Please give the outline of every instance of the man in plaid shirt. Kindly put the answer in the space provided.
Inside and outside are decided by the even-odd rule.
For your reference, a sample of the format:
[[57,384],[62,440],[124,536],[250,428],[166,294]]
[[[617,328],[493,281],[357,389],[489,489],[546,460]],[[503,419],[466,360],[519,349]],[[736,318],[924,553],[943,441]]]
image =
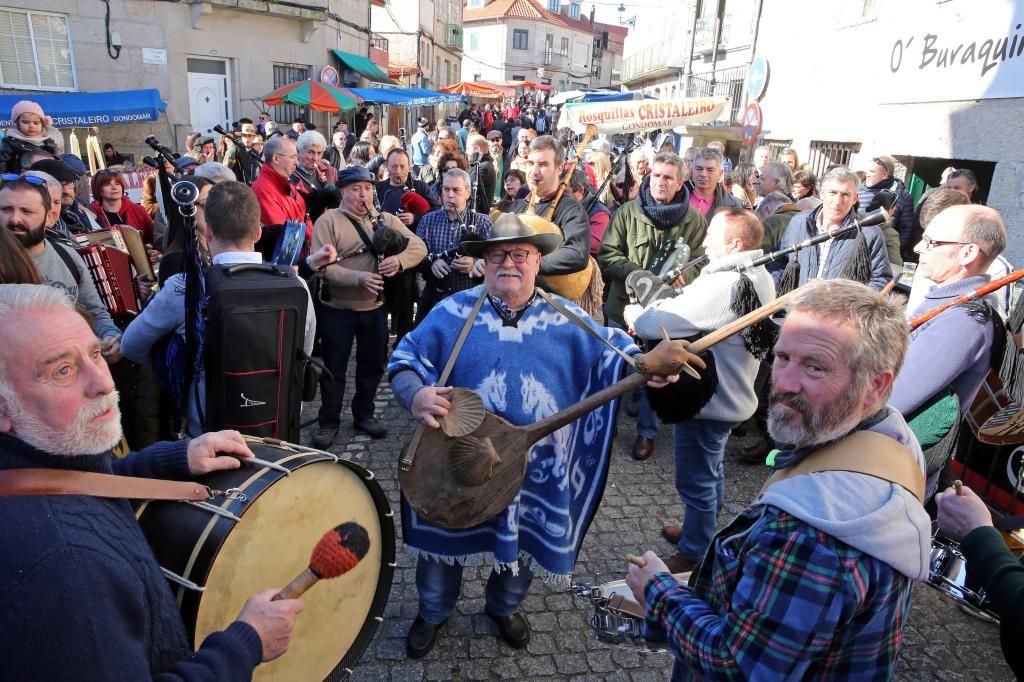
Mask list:
[[486,215],[468,210],[472,185],[469,173],[461,169],[454,168],[446,171],[442,179],[442,208],[424,215],[417,226],[417,235],[427,244],[428,256],[419,267],[425,281],[417,311],[417,324],[441,300],[454,293],[470,288],[479,282],[472,282],[473,278],[480,279],[484,276],[483,260],[463,255],[453,256],[451,252],[466,238],[486,240],[491,236],[492,223]]
[[[929,575],[930,521],[915,493],[885,478],[844,470],[839,466],[787,477],[766,487],[755,501],[716,536],[688,586],[676,581],[653,551],[645,553],[646,566],[631,566],[627,581],[646,611],[649,639],[665,638],[676,659],[672,679],[886,679],[892,677],[909,608],[912,581]],[[912,462],[908,468],[923,494],[924,456],[900,413],[885,404],[906,352],[908,331],[901,307],[858,283],[835,279],[809,281],[791,302],[775,351],[768,429],[781,448],[773,466],[783,470],[803,462],[809,455],[862,429],[889,437],[883,452],[915,459],[922,473],[919,479]],[[843,457],[853,468],[858,450],[847,448]]]

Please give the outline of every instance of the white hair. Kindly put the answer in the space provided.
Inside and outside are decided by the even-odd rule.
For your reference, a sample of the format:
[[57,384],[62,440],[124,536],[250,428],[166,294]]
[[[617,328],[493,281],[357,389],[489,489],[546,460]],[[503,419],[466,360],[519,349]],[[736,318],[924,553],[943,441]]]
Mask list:
[[[35,309],[56,309],[63,308],[75,311],[74,302],[63,290],[46,285],[26,284],[0,284],[0,328],[11,328],[27,311]],[[4,353],[0,350],[0,389],[10,390],[5,362]],[[0,392],[0,399],[4,398]],[[9,347],[9,343],[4,345]]]
[[[5,363],[4,353],[0,351],[0,412],[9,418],[14,426],[14,435],[25,443],[43,451],[59,455],[97,454],[113,448],[121,438],[120,415],[118,409],[118,393],[113,391],[101,397],[90,399],[75,416],[74,423],[62,430],[58,430],[45,422],[39,415],[28,410],[12,385]],[[14,324],[30,310],[65,310],[77,315],[73,302],[62,290],[44,285],[22,284],[0,284],[0,325]],[[91,420],[111,409],[117,412],[115,419],[103,424],[93,424]]]
[[237,179],[233,171],[223,163],[210,161],[200,164],[193,173],[194,176],[206,178],[216,183],[224,181],[233,181]]
[[328,145],[323,135],[317,131],[313,130],[307,130],[298,136],[296,143],[297,150],[300,155],[312,147],[319,147],[322,151],[327,149]]
[[33,177],[41,179],[45,181],[47,187],[50,192],[57,192],[58,194],[62,192],[62,184],[54,177],[46,172],[34,170],[27,170],[22,173],[22,177]]

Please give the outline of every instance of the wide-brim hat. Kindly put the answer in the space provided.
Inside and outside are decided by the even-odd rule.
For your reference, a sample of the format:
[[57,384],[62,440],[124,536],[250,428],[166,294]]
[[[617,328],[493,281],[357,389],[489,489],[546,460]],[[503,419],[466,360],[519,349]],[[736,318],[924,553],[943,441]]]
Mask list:
[[374,183],[374,178],[365,166],[357,165],[350,165],[338,173],[335,186],[339,189],[355,182],[365,182]]
[[241,125],[241,129],[240,133],[243,135],[257,135],[257,129],[255,125],[251,123],[245,123]]
[[466,255],[476,258],[482,257],[483,253],[489,248],[506,244],[521,243],[530,244],[537,247],[542,255],[548,255],[560,247],[564,239],[560,233],[552,232],[541,233],[534,230],[516,214],[504,213],[493,223],[490,239],[475,241],[462,241],[462,248]]

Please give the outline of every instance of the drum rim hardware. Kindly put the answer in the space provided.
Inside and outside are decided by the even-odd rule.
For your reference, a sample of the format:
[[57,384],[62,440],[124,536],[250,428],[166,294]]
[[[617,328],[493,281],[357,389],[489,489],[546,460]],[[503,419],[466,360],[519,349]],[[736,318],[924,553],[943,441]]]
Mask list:
[[609,605],[612,598],[604,596],[602,588],[613,583],[624,582],[617,579],[596,585],[583,582],[572,582],[567,590],[575,603],[577,597],[584,597],[594,606],[594,612],[589,621],[592,638],[610,646],[639,654],[658,655],[671,655],[664,643],[647,640],[643,633],[643,621],[618,611]]

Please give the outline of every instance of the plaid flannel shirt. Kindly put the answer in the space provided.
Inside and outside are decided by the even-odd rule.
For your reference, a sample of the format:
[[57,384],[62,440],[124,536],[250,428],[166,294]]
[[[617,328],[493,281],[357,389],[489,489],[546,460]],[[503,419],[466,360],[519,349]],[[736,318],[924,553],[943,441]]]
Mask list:
[[692,587],[682,585],[666,573],[659,573],[644,587],[648,627],[653,639],[664,633],[680,667],[692,678],[779,680],[802,679],[888,679],[892,677],[910,604],[911,580],[883,562],[853,548],[772,506],[749,506],[732,524],[716,536]]
[[[431,255],[435,255],[458,246],[462,237],[462,220],[450,220],[444,208],[423,215],[416,229],[417,236],[425,242],[428,252],[428,258],[423,261],[423,273],[429,273],[432,264]],[[447,291],[454,292],[464,290],[476,285],[467,274],[453,270],[441,281]],[[489,239],[491,235],[492,223],[486,215],[479,213],[474,213],[475,220],[474,229],[483,239]]]

